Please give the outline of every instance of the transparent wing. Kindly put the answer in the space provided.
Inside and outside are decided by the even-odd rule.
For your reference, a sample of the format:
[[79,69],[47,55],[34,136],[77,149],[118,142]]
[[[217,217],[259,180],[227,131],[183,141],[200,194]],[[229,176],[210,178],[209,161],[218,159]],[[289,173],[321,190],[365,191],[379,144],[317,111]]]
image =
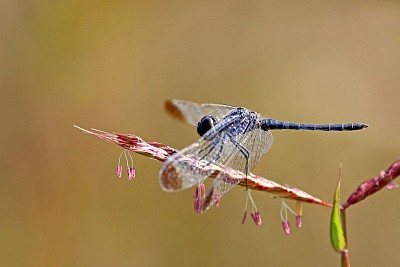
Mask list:
[[[246,168],[248,173],[257,165],[263,154],[266,154],[272,145],[273,139],[271,132],[262,130],[259,128],[240,136],[224,146],[230,146],[231,151],[233,151],[223,164],[225,169],[221,172],[220,172],[212,184],[207,194],[205,202],[203,206],[203,212],[220,201],[221,197],[235,187],[241,180],[229,178],[232,171],[228,169],[238,170],[246,174]],[[248,158],[240,149],[245,148],[249,153]],[[238,148],[236,142],[243,147]]]
[[270,149],[273,140],[272,135],[269,131],[264,131],[256,127],[253,127],[256,121],[246,121],[248,127],[253,130],[241,135],[232,136],[222,130],[228,126],[235,120],[235,116],[229,117],[205,134],[207,139],[201,138],[193,144],[181,150],[181,152],[170,157],[163,165],[160,171],[160,184],[163,190],[169,192],[175,192],[189,188],[203,181],[215,172],[215,164],[222,170],[216,178],[209,191],[204,206],[204,210],[217,203],[223,195],[229,191],[239,183],[240,179],[231,179],[229,176],[234,169],[246,173],[253,169],[257,164],[262,156]]
[[[204,136],[194,143],[184,148],[179,152],[171,156],[164,162],[160,170],[159,175],[160,186],[164,191],[171,192],[180,191],[191,187],[203,181],[215,172],[215,169],[211,168],[210,164],[223,164],[228,157],[231,149],[229,141],[225,147],[226,139],[225,134],[221,129],[228,126],[234,121],[235,117],[231,116],[226,118],[224,121],[218,124],[204,135]],[[207,135],[207,139],[203,137]]]
[[247,133],[243,135],[242,146],[246,148],[250,153],[249,167],[249,171],[255,168],[258,163],[263,155],[269,151],[272,145],[273,141],[273,137],[271,131],[265,131],[260,128],[256,128],[256,129]]
[[218,122],[222,120],[229,112],[237,107],[221,104],[201,104],[189,101],[179,100],[173,99],[171,100],[167,100],[165,104],[165,108],[170,115],[180,120],[182,120],[192,125],[197,126],[198,122],[206,115],[212,115]]
[[163,164],[159,173],[159,181],[162,189],[167,192],[175,192],[187,189],[203,181],[215,172],[215,169],[208,168],[211,162],[201,158],[204,157],[204,151],[208,150],[212,142],[201,139],[191,145],[186,147],[177,153],[168,158]]

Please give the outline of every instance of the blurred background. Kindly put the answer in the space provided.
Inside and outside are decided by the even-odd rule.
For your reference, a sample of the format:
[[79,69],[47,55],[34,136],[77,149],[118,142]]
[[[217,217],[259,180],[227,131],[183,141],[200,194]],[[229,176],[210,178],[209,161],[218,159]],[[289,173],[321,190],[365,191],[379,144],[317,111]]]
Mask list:
[[[80,132],[71,125],[137,135],[148,141],[158,141],[177,148],[183,148],[198,139],[195,129],[168,116],[164,110],[164,100],[172,98],[243,106],[275,119],[313,123],[363,122],[371,125],[368,129],[356,132],[274,132],[274,145],[253,172],[282,184],[298,187],[323,200],[330,202],[337,182],[340,163],[343,162],[342,201],[346,199],[361,181],[375,176],[400,156],[399,100],[400,96],[400,3],[396,1],[309,1],[293,2],[269,1],[91,1],[5,1],[0,2],[0,81],[2,129],[1,140],[0,232],[1,236],[0,259],[2,266],[334,266],[340,265],[338,255],[332,250],[329,239],[329,208],[304,204],[303,228],[295,229],[294,217],[290,218],[293,228],[290,237],[283,233],[280,217],[280,200],[266,193],[254,192],[253,196],[261,213],[263,224],[256,227],[251,220],[241,225],[246,196],[243,188],[237,188],[224,197],[219,208],[214,208],[201,216],[193,212],[192,190],[174,194],[163,193],[158,184],[159,162],[134,154],[137,177],[133,182],[116,178],[115,172],[121,148]],[[348,233],[351,262],[356,266],[396,266],[400,260],[400,254],[396,252],[400,239],[400,192],[384,190],[348,210]]]

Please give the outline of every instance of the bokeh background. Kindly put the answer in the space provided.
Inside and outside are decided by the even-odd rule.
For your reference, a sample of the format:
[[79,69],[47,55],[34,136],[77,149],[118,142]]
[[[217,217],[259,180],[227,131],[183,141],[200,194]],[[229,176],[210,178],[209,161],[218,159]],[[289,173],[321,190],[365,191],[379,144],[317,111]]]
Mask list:
[[[72,125],[138,135],[149,141],[159,141],[180,149],[198,139],[195,129],[170,118],[163,109],[164,101],[170,98],[243,106],[277,119],[309,123],[365,122],[371,127],[359,132],[334,133],[318,132],[274,132],[274,145],[255,170],[256,174],[302,189],[326,201],[331,201],[340,166],[343,162],[342,200],[346,199],[361,181],[374,176],[400,156],[399,102],[400,98],[400,3],[395,1],[118,1],[0,1],[0,45],[1,141],[0,232],[1,236],[0,261],[3,266],[339,266],[339,257],[331,248],[329,238],[329,208],[304,204],[303,229],[294,229],[290,236],[283,234],[280,218],[280,200],[256,191],[253,196],[262,215],[263,224],[257,228],[249,219],[245,225],[240,225],[246,196],[242,188],[235,189],[224,197],[220,206],[200,215],[193,213],[192,190],[174,194],[163,193],[158,184],[159,162],[134,154],[137,177],[133,182],[116,178],[115,171],[121,148],[77,131]],[[396,266],[399,262],[400,227],[399,190],[384,191],[348,210],[348,230],[350,255],[353,266]]]

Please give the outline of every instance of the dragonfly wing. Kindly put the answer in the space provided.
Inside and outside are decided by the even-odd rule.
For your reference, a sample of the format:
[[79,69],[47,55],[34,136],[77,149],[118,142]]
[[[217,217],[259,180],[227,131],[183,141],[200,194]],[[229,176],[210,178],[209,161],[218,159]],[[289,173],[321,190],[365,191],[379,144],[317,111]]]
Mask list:
[[197,141],[194,143],[184,148],[179,152],[168,158],[163,164],[160,170],[159,175],[160,186],[164,191],[173,192],[184,190],[204,181],[207,178],[215,172],[215,168],[211,168],[210,164],[219,165],[227,160],[230,154],[230,152],[233,148],[229,147],[231,142],[227,142],[226,148],[224,145],[226,141],[222,128],[231,125],[236,116],[232,116],[225,119],[222,123],[218,124]]
[[[229,141],[224,145],[227,149],[227,151],[233,151],[225,160],[225,162],[220,162],[225,166],[223,171],[220,172],[210,187],[203,205],[203,211],[207,210],[210,207],[218,204],[222,196],[235,187],[242,179],[237,179],[241,175],[235,176],[235,170],[236,170],[246,174],[246,163],[248,164],[247,171],[250,172],[258,163],[263,154],[265,154],[271,147],[273,140],[272,134],[268,131],[264,131],[258,128],[245,134],[236,137],[231,141]],[[242,150],[243,148],[249,153],[247,157]]]
[[159,173],[160,183],[163,190],[169,192],[174,192],[186,189],[202,182],[216,171],[216,166],[219,168],[220,172],[213,183],[204,203],[203,210],[207,210],[211,206],[217,204],[222,196],[233,188],[243,179],[243,175],[235,175],[236,179],[232,177],[236,170],[246,174],[256,166],[262,156],[270,149],[273,139],[270,131],[264,131],[255,125],[259,121],[252,119],[245,119],[241,120],[241,127],[244,129],[252,129],[244,134],[238,134],[234,135],[226,129],[232,129],[237,118],[241,118],[239,114],[232,114],[212,128],[201,138],[196,142],[170,157],[163,165]]
[[248,151],[250,155],[249,160],[249,166],[248,170],[249,172],[256,167],[262,156],[269,151],[272,145],[273,141],[273,137],[271,131],[265,131],[257,127],[256,129],[247,133],[242,136],[241,145]]
[[175,192],[187,189],[203,181],[215,171],[205,167],[210,164],[205,160],[201,160],[200,151],[209,146],[210,142],[203,139],[201,139],[171,156],[163,163],[159,173],[159,181],[162,189],[167,192]]
[[192,125],[197,126],[198,122],[206,115],[212,115],[217,121],[221,121],[229,112],[237,107],[221,104],[201,104],[189,101],[173,99],[171,100],[166,100],[165,107],[168,113],[175,118],[182,120]]

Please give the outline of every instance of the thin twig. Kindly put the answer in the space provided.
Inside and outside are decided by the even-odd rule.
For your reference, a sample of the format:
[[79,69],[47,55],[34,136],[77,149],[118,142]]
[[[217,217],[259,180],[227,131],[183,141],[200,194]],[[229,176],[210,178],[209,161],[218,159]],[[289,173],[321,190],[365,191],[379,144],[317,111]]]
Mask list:
[[[231,180],[240,180],[239,185],[254,190],[272,193],[277,197],[316,204],[328,207],[332,207],[332,205],[313,196],[297,188],[288,186],[283,186],[275,182],[251,173],[247,175],[241,172],[227,168],[223,168],[219,165],[210,164],[208,167],[215,170],[209,178],[215,178],[220,172],[224,172],[224,178]],[[110,142],[118,145],[125,149],[162,162],[166,160],[170,155],[175,154],[177,150],[159,142],[146,142],[140,137],[130,134],[110,133],[94,129],[88,130],[82,128],[74,125],[77,128],[86,133],[93,135]]]

